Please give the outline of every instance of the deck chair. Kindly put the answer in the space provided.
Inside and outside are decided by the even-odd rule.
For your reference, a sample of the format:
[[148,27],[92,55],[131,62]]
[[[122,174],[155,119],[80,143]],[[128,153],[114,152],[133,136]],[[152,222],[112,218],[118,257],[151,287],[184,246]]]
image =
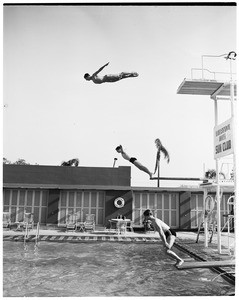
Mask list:
[[66,223],[66,231],[71,230],[75,230],[76,226],[76,214],[71,214],[67,216]]
[[133,221],[127,221],[126,227],[126,231],[128,228],[129,231],[134,232],[133,225]]
[[24,230],[27,226],[28,229],[33,229],[34,227],[34,215],[31,213],[26,213],[25,211],[24,216],[23,225],[22,223]]
[[110,225],[109,231],[110,230],[111,231],[115,231],[115,229],[113,229],[113,223],[114,225],[113,221],[109,220],[108,221]]
[[11,229],[11,220],[10,213],[8,212],[3,212],[3,228],[7,228]]
[[33,229],[34,227],[34,218],[33,220],[34,215],[31,213],[22,212],[18,215],[20,215],[20,217],[18,217],[20,221],[13,223],[17,225],[17,226],[16,230],[29,229]]
[[123,234],[121,233],[125,234],[126,233],[127,221],[123,220],[118,220],[117,225],[116,223],[117,231],[118,234]]
[[89,230],[87,229],[94,231],[95,229],[95,215],[93,214],[86,214],[86,219],[84,223],[85,230]]

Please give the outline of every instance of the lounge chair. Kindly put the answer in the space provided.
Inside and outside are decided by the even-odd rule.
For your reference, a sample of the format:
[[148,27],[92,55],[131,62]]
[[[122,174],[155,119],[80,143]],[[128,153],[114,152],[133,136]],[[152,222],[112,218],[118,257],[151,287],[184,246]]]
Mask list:
[[121,220],[119,219],[116,225],[117,229],[117,233],[119,234],[123,234],[121,233],[125,234],[126,233],[127,221],[123,220],[123,219]]
[[29,229],[33,229],[34,227],[34,214],[30,213],[28,213],[24,212],[23,219],[22,221],[16,222],[14,223],[17,224],[17,228],[16,230]]
[[110,220],[108,220],[110,225],[110,226],[109,230],[112,231],[112,230],[115,231],[115,229],[113,229],[113,226],[114,222]]
[[126,227],[126,231],[128,228],[129,231],[134,232],[133,225],[133,221],[127,221]]
[[66,225],[66,231],[71,230],[75,230],[76,228],[76,214],[72,214],[67,216]]
[[23,227],[25,230],[26,226],[28,229],[33,229],[34,227],[34,215],[31,213],[26,213],[25,211],[24,216]]
[[10,213],[8,212],[3,212],[3,228],[7,228],[11,229],[11,220]]
[[85,230],[90,230],[94,231],[95,229],[95,215],[93,214],[86,214],[86,219],[84,223]]

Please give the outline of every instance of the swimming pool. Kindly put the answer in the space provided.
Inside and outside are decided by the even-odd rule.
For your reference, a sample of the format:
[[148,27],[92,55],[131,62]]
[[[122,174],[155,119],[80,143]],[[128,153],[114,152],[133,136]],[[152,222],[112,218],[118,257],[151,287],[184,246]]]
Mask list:
[[[28,243],[24,246],[22,242],[3,241],[3,297],[70,297],[93,296],[195,296],[224,295],[234,292],[234,286],[224,281],[219,275],[215,280],[216,274],[209,269],[177,270],[174,266],[174,262],[163,253],[161,244],[148,244],[100,242],[92,243],[71,243],[39,242],[37,247],[32,243]],[[175,252],[186,258],[186,254],[179,252],[176,248]]]

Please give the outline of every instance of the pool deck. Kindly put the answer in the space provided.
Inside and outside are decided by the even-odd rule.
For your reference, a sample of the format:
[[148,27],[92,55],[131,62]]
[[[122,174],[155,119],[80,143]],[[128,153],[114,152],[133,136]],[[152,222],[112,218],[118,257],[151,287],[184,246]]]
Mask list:
[[[100,230],[93,232],[82,232],[68,231],[59,228],[51,229],[40,229],[39,234],[39,241],[56,242],[71,242],[75,243],[82,242],[102,242],[106,241],[109,242],[140,243],[161,243],[161,242],[158,232],[127,232],[124,234],[117,234],[116,232],[108,230]],[[221,232],[221,254],[218,253],[217,244],[217,234],[214,235],[212,242],[208,244],[208,248],[204,248],[204,234],[200,233],[198,242],[196,244],[197,232],[187,231],[177,231],[177,238],[174,246],[181,251],[185,252],[188,256],[193,258],[198,261],[209,261],[232,260],[236,259],[235,258],[234,250],[235,234],[230,232],[229,243],[231,250],[228,249],[228,236],[227,232]],[[3,232],[3,241],[14,241],[19,242],[24,241],[25,232],[23,231],[4,229]],[[235,267],[215,267],[214,270],[219,274],[224,274],[231,283],[235,282]],[[36,229],[29,230],[29,237],[27,241],[34,242],[36,234]]]

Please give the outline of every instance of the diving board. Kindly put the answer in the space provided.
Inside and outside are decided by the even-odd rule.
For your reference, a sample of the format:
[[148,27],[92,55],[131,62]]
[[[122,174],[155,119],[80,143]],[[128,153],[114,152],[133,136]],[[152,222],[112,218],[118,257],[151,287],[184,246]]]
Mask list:
[[178,269],[185,269],[202,268],[220,267],[233,266],[235,266],[235,260],[222,260],[220,261],[202,261],[184,262],[182,265],[176,266]]
[[[213,96],[215,95],[225,97],[229,97],[230,95],[230,83],[228,82],[212,80],[198,79],[184,79],[177,91],[177,94],[201,95],[206,95]],[[236,96],[237,92],[237,87],[235,83],[234,88],[234,93]]]
[[178,181],[176,180],[191,181],[202,181],[206,179],[191,177],[151,177],[150,180],[174,180]]

